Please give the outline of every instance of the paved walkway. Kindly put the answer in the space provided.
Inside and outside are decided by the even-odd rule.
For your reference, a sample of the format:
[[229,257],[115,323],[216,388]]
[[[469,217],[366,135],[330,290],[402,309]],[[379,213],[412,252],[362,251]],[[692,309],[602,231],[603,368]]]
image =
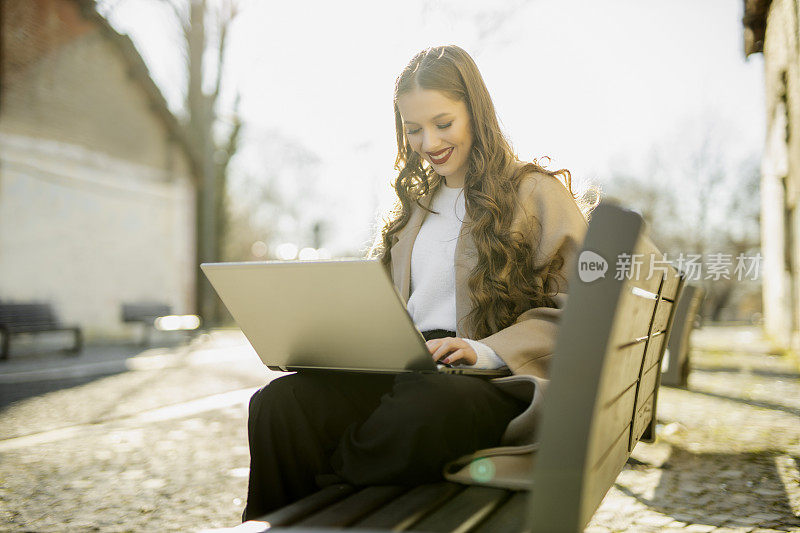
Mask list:
[[[238,522],[246,489],[248,454],[245,428],[247,399],[255,388],[281,374],[265,370],[238,331],[218,331],[187,346],[118,356],[125,371],[104,377],[83,376],[88,380],[73,387],[23,399],[0,408],[0,531],[174,531],[229,526]],[[640,444],[633,454],[637,461],[625,469],[596,513],[587,531],[741,531],[800,531],[800,367],[788,356],[769,355],[769,347],[753,329],[705,328],[694,334],[693,370],[688,390],[660,389],[658,440],[653,445]],[[15,383],[36,384],[34,375],[16,374]],[[12,372],[0,370],[0,387],[5,387]]]
[[[86,383],[18,401],[0,409],[0,531],[154,531],[193,530],[210,524],[227,525],[238,522],[245,492],[248,455],[245,427],[247,399],[257,387],[278,375],[264,368],[239,331],[217,331],[190,344],[171,349],[134,350],[126,355],[112,354],[108,361],[119,367],[119,373],[103,377],[96,375],[104,370],[85,357],[72,360],[59,355],[43,357],[44,369],[62,369],[69,377],[77,372]],[[16,388],[40,386],[21,360],[12,370],[3,370],[0,379]]]

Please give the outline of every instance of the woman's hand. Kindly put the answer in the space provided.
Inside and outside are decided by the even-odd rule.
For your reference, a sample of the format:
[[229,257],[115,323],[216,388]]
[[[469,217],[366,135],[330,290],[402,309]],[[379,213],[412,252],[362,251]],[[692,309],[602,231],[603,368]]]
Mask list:
[[477,354],[470,345],[464,339],[455,337],[447,337],[438,339],[432,339],[425,342],[432,356],[434,361],[449,364],[458,362],[462,364],[473,365],[477,362]]

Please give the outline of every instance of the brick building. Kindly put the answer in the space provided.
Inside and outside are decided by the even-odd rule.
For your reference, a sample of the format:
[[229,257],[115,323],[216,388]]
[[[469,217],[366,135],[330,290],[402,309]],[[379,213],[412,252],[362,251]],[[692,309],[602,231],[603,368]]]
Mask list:
[[89,337],[116,337],[127,332],[120,320],[121,302],[158,301],[171,304],[174,312],[194,312],[196,265],[196,164],[183,133],[130,39],[117,33],[95,10],[91,0],[4,0],[0,5],[0,265],[0,301],[50,301],[64,321],[80,324]]

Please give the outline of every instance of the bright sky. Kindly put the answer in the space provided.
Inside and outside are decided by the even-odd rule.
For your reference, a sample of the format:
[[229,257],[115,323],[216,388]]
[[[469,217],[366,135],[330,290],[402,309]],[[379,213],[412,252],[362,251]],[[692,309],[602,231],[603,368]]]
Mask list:
[[[634,171],[641,170],[650,147],[689,128],[700,127],[707,116],[720,121],[730,134],[725,156],[733,159],[762,150],[764,123],[763,61],[761,55],[743,59],[742,2],[727,0],[672,0],[610,0],[602,2],[547,0],[481,2],[477,0],[380,2],[370,1],[271,2],[247,0],[232,30],[225,81],[241,90],[243,117],[248,127],[247,141],[235,168],[234,187],[263,179],[280,166],[281,145],[262,146],[267,132],[276,132],[319,158],[319,164],[310,168],[304,188],[292,181],[304,179],[293,174],[282,187],[305,189],[310,203],[301,207],[301,226],[319,217],[328,221],[327,244],[331,249],[358,249],[368,241],[377,210],[391,205],[395,141],[391,99],[395,77],[416,51],[435,44],[456,43],[472,54],[482,72],[508,136],[522,159],[550,155],[553,168],[569,168],[577,181],[605,185],[621,162]],[[179,41],[169,10],[156,0],[114,0],[107,16],[119,31],[131,34],[171,105],[178,108],[183,80]],[[308,239],[291,218],[280,224],[287,239]]]

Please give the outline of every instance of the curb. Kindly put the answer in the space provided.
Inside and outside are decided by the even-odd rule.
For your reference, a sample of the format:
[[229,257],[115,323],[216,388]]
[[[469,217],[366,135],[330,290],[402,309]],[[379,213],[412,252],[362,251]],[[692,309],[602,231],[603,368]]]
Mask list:
[[96,376],[119,373],[129,370],[126,364],[127,359],[123,359],[112,361],[106,361],[35,370],[15,372],[0,374],[0,384],[13,384],[62,379],[79,378]]

